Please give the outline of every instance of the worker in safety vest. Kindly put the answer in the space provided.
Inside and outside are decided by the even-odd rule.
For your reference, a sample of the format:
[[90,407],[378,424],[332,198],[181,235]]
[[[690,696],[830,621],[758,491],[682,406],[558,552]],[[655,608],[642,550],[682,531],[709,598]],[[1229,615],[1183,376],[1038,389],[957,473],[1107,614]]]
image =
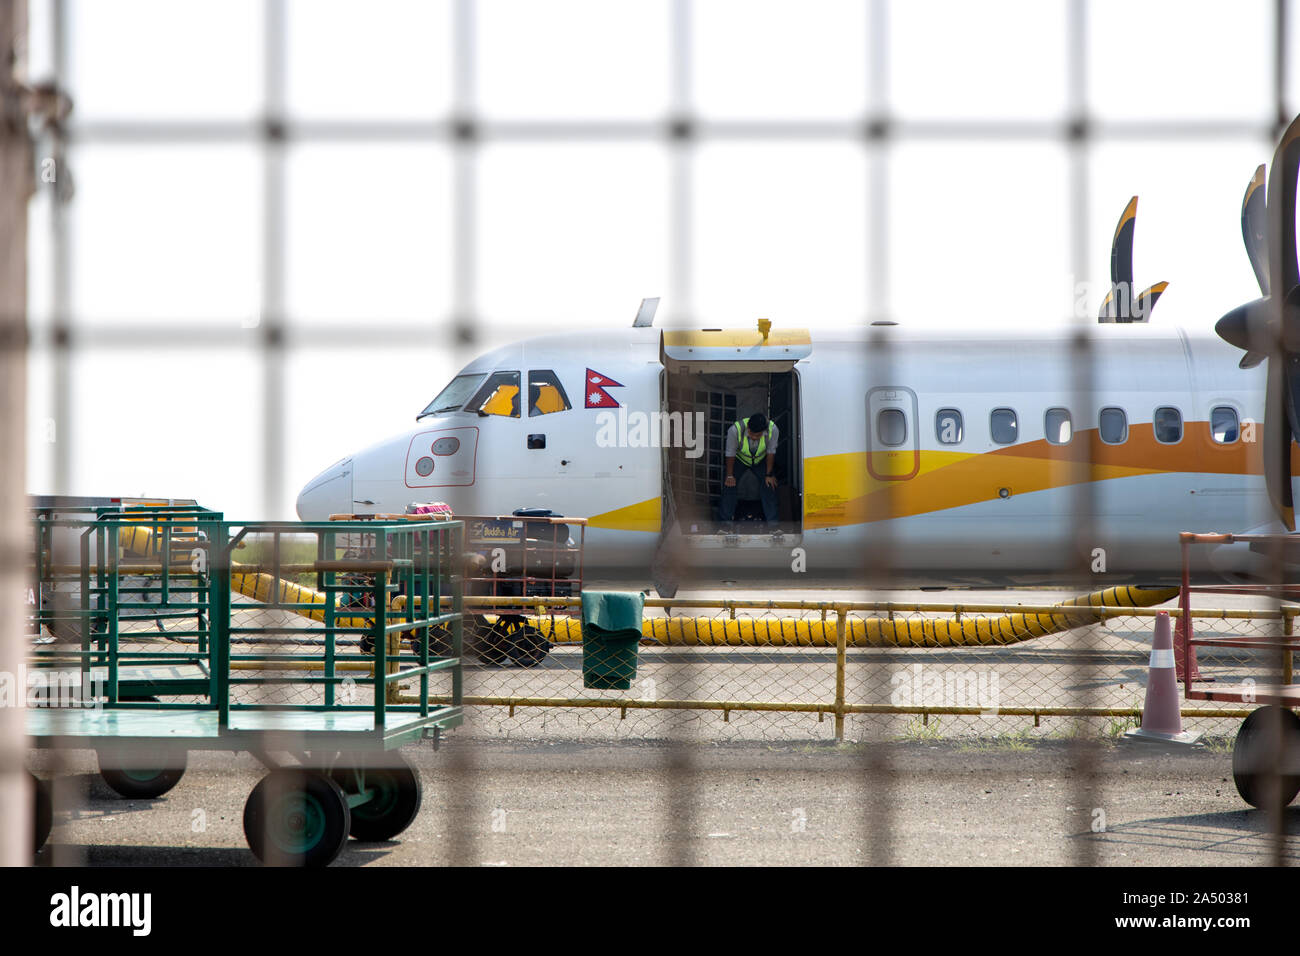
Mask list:
[[719,518],[726,531],[734,520],[739,492],[738,481],[744,478],[746,472],[752,473],[758,486],[765,520],[770,530],[775,530],[778,521],[777,482],[775,475],[775,455],[779,435],[777,426],[760,413],[756,413],[737,422],[728,429],[724,454],[726,473],[719,506]]

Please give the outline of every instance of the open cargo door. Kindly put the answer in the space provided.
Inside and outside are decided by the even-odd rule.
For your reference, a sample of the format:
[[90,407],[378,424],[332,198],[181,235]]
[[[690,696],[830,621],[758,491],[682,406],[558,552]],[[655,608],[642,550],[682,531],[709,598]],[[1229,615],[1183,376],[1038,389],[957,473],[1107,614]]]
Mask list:
[[[665,440],[678,426],[691,442],[663,441],[663,512],[655,578],[661,594],[670,586],[671,569],[703,560],[715,565],[717,550],[769,552],[775,548],[783,555],[801,540],[803,514],[802,424],[797,364],[811,356],[811,337],[805,329],[757,331],[739,330],[666,330],[661,333],[660,359],[664,369],[660,403],[665,416]],[[717,510],[725,475],[724,454],[728,429],[755,412],[763,412],[777,427],[778,525],[783,533],[779,538],[765,531],[758,502],[741,494],[734,534],[720,534]],[[755,553],[749,563],[756,568],[767,561]]]

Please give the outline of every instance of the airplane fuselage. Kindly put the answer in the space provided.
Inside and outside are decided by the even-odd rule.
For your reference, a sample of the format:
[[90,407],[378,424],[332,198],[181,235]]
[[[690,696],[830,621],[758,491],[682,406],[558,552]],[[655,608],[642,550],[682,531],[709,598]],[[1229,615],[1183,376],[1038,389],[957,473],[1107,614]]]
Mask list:
[[[1085,353],[1070,332],[974,335],[883,327],[804,334],[804,344],[780,353],[782,339],[748,341],[757,333],[670,332],[641,328],[542,336],[496,350],[467,365],[460,376],[519,375],[514,407],[501,404],[490,414],[458,409],[424,416],[416,428],[354,454],[312,480],[299,498],[299,517],[315,521],[334,513],[392,513],[418,501],[445,501],[459,514],[495,514],[533,507],[587,519],[587,574],[644,581],[666,529],[681,539],[674,558],[700,580],[749,572],[801,584],[852,577],[870,564],[923,583],[1046,579],[1085,567],[1123,579],[1167,580],[1179,570],[1178,531],[1276,530],[1260,471],[1264,373],[1237,368],[1238,351],[1211,335],[1191,336],[1174,327],[1096,325]],[[782,440],[798,449],[780,476],[788,487],[781,539],[745,533],[730,539],[685,515],[682,489],[668,495],[676,471],[704,468],[695,422],[667,422],[670,411],[699,411],[674,393],[671,375],[694,375],[690,383],[742,382],[774,372],[789,376]],[[542,411],[532,401],[548,374],[562,387],[565,407]],[[1251,571],[1250,554],[1226,549],[1212,563],[1216,572]],[[767,409],[736,407],[736,417]]]

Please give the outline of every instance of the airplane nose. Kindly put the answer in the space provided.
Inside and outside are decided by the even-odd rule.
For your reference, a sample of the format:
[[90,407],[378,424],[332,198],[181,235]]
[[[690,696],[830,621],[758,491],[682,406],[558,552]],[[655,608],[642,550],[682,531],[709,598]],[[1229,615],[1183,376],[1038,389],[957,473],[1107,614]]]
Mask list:
[[349,457],[326,469],[310,481],[299,493],[296,504],[296,511],[301,521],[327,521],[332,514],[350,514],[354,511],[352,490],[353,484],[353,460]]

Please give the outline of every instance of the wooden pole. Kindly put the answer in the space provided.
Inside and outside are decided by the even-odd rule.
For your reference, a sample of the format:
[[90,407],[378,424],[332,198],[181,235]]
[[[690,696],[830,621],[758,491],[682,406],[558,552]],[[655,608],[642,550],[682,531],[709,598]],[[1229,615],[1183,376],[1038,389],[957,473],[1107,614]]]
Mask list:
[[26,596],[28,592],[25,502],[26,335],[27,207],[33,187],[33,153],[27,125],[27,99],[24,86],[27,16],[26,0],[0,0],[0,682],[8,681],[10,694],[0,683],[0,866],[26,865],[31,862],[32,798],[26,779],[27,742],[25,712],[13,698],[25,696],[23,639]]

